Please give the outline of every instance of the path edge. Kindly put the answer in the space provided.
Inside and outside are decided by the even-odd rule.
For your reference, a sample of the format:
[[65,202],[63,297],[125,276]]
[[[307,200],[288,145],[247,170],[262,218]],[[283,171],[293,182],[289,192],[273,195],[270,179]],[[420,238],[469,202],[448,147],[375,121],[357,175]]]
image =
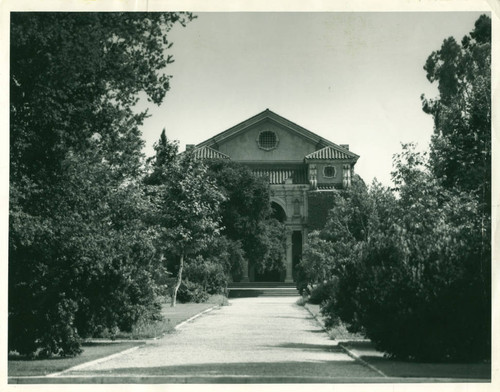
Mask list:
[[[386,374],[379,369],[364,360],[352,351],[345,345],[342,343],[337,341],[337,346],[341,348],[348,356],[359,362],[366,367],[367,367],[374,371],[383,377],[390,378]],[[317,317],[309,308],[306,303],[303,306],[309,313],[313,318],[330,337],[327,329],[324,324],[322,320]]]
[[[66,373],[73,371],[80,370],[93,365],[101,363],[120,356],[127,354],[136,350],[141,347],[145,346],[151,341],[157,340],[165,336],[168,333],[164,333],[158,337],[143,340],[141,343],[135,346],[113,354],[100,358],[90,361],[82,363],[61,371],[43,376],[48,378],[59,377]],[[220,305],[215,305],[211,307],[200,312],[176,325],[173,330],[178,330],[188,323],[198,318],[204,314],[219,308],[222,306]]]
[[80,370],[89,366],[101,363],[106,361],[136,350],[140,347],[146,345],[145,341],[144,343],[121,351],[107,356],[83,363],[55,373],[44,375],[48,378],[54,377],[58,377],[66,373],[71,371]]
[[174,328],[175,330],[179,330],[181,328],[186,324],[198,318],[204,314],[220,308],[223,305],[215,305],[211,307],[200,312],[176,325]]

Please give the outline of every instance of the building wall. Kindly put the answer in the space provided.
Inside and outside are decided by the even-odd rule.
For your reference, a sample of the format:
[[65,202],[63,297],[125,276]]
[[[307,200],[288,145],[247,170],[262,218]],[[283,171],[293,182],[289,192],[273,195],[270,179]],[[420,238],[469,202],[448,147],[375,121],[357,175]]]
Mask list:
[[[284,222],[286,227],[286,274],[277,279],[293,282],[295,268],[301,257],[302,248],[306,241],[308,232],[322,227],[326,221],[327,215],[332,206],[334,190],[350,186],[351,170],[359,156],[348,152],[348,146],[337,147],[332,143],[313,133],[267,110],[201,143],[198,148],[209,147],[228,159],[247,165],[257,175],[269,178],[271,200],[282,208],[286,218]],[[259,147],[258,141],[260,132],[271,131],[277,135],[278,143],[275,148],[268,150]],[[244,281],[252,280],[256,277],[251,265],[243,276]],[[326,177],[323,170],[327,166],[334,166],[335,173],[334,177]]]
[[309,189],[309,185],[303,185],[286,184],[282,185],[270,185],[271,201],[280,205],[284,210],[287,216],[286,225],[302,225],[306,223],[308,214],[307,201],[308,201],[307,194]]
[[[318,163],[316,164],[317,168],[317,177],[318,183],[342,183],[342,165],[339,163],[331,163],[325,162],[327,163]],[[329,178],[324,175],[324,168],[328,166],[333,166],[335,169],[335,175],[333,178]]]
[[[226,140],[217,147],[218,151],[230,156],[233,161],[253,162],[261,162],[272,161],[291,162],[289,161],[301,162],[304,160],[304,156],[316,151],[316,145],[298,134],[293,133],[281,126],[270,121],[263,123],[234,136],[233,138]],[[260,132],[267,130],[273,131],[277,134],[279,141],[277,148],[267,151],[259,148],[257,142]]]

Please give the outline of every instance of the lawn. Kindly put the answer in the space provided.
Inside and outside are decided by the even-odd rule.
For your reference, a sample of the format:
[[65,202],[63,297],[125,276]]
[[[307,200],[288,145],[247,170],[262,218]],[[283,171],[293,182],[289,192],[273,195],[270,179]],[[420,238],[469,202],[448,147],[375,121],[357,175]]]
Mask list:
[[160,337],[166,333],[172,332],[178,324],[203,311],[216,305],[223,305],[227,304],[227,299],[220,295],[212,295],[207,302],[201,303],[177,303],[175,307],[171,307],[169,303],[163,303],[161,312],[163,319],[159,321],[145,324],[138,324],[130,333],[122,332],[118,333],[114,338],[119,339],[141,339],[156,338]]
[[125,350],[138,345],[138,342],[102,343],[92,343],[88,342],[83,344],[82,348],[83,350],[82,354],[75,357],[63,358],[37,359],[33,360],[27,359],[17,355],[9,355],[8,362],[8,376],[42,376],[61,371],[66,369],[86,362],[91,361]]
[[[162,308],[162,312],[163,320],[148,324],[138,325],[131,333],[120,333],[114,337],[121,340],[119,342],[115,342],[107,340],[93,339],[82,344],[83,353],[75,357],[63,358],[38,359],[32,360],[11,353],[8,358],[8,376],[42,376],[64,370],[80,364],[98,359],[143,344],[142,339],[155,338],[160,337],[166,333],[172,332],[178,324],[209,308],[218,305],[226,304],[228,302],[221,296],[212,296],[206,303],[178,303],[173,309],[169,304],[165,303]],[[126,342],[127,339],[135,341]]]

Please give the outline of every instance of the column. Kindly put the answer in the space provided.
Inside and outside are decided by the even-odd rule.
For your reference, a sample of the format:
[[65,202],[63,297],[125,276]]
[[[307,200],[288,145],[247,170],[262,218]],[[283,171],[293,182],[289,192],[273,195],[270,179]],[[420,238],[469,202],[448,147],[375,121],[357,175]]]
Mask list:
[[351,169],[349,164],[344,164],[343,167],[343,187],[344,189],[350,187],[351,185]]
[[286,273],[285,282],[290,283],[288,282],[293,282],[292,270],[293,266],[292,255],[292,235],[293,231],[291,230],[287,230],[286,247]]

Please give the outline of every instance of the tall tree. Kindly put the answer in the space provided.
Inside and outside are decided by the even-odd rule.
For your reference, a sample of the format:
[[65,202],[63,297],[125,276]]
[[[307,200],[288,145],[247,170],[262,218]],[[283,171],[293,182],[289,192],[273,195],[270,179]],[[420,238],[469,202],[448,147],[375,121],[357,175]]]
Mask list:
[[25,354],[73,354],[79,351],[79,337],[95,334],[104,329],[128,329],[142,314],[151,312],[156,290],[152,277],[157,256],[152,241],[156,234],[143,224],[143,216],[150,206],[136,180],[141,174],[142,142],[139,128],[147,113],[134,113],[133,108],[140,92],[145,92],[150,100],[159,105],[169,88],[169,78],[164,69],[172,60],[166,51],[170,45],[166,35],[175,23],[183,24],[192,18],[191,14],[161,13],[13,13],[11,17],[10,134],[9,305],[9,348]]
[[151,164],[150,173],[146,176],[144,180],[147,185],[159,185],[163,183],[167,180],[168,173],[167,168],[174,163],[177,158],[178,150],[178,145],[177,141],[170,141],[167,137],[164,129],[163,129],[159,140],[154,144],[155,156],[148,158],[147,162]]
[[155,199],[156,211],[153,219],[161,229],[161,248],[167,263],[176,274],[176,278],[171,291],[171,306],[175,306],[177,293],[182,281],[186,257],[194,256],[214,242],[219,235],[220,229],[220,203],[224,201],[224,196],[207,174],[207,168],[190,150],[180,154],[176,154],[178,144],[168,141],[163,130],[159,141],[155,146],[156,153],[152,161],[152,172],[146,179],[146,184],[150,184],[149,188]]
[[13,13],[11,27],[11,172],[13,180],[25,175],[42,182],[55,172],[62,159],[71,151],[85,150],[93,140],[98,139],[105,159],[122,175],[136,173],[140,164],[140,149],[142,145],[139,128],[147,113],[133,113],[132,108],[138,100],[138,93],[144,91],[150,100],[157,104],[161,103],[169,87],[169,76],[164,74],[165,66],[174,60],[164,51],[172,44],[167,41],[167,33],[175,22],[185,23],[191,16],[172,13]]
[[443,181],[446,186],[474,192],[485,205],[485,209],[489,211],[491,203],[491,19],[483,14],[475,23],[474,29],[469,35],[465,36],[459,45],[453,37],[445,39],[440,50],[433,52],[428,58],[424,67],[429,81],[438,83],[439,96],[434,99],[427,99],[422,96],[423,110],[434,117],[434,132],[431,145],[431,164],[434,174]]
[[172,297],[172,306],[175,306],[177,292],[181,284],[185,258],[189,254],[195,254],[209,245],[220,232],[220,217],[219,206],[224,198],[215,185],[207,176],[205,166],[190,153],[184,153],[169,171],[169,177],[162,202],[161,224],[166,242],[170,247],[170,253],[179,256],[177,278]]

